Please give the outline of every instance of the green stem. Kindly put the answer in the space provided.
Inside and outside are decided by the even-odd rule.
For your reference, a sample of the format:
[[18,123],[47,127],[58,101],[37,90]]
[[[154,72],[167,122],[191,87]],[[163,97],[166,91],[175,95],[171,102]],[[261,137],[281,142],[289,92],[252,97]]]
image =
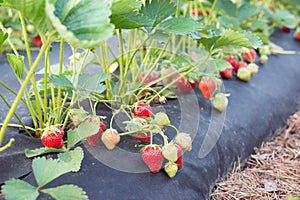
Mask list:
[[18,104],[22,98],[22,96],[25,91],[28,84],[40,62],[46,50],[52,41],[52,35],[50,35],[50,38],[46,41],[48,42],[44,43],[33,65],[23,83],[24,84],[22,84],[17,96],[12,105],[6,117],[3,125],[0,132],[0,144],[2,144],[2,141],[7,127],[9,122],[11,119],[18,105]]
[[14,138],[11,138],[9,142],[5,145],[2,147],[0,147],[0,152],[1,152],[12,146],[15,140]]
[[[61,86],[58,86],[57,101],[57,105],[58,109],[57,110],[57,114],[56,114],[57,116],[55,120],[55,124],[58,123],[59,123],[60,118],[62,110],[61,96],[62,90]],[[64,47],[64,40],[65,39],[61,38],[60,45],[60,55],[59,60],[60,58],[59,65],[59,74],[60,76],[63,72],[63,63]]]
[[181,1],[179,0],[177,0],[176,14],[176,16],[179,16],[180,15],[181,5]]
[[[25,128],[25,126],[20,118],[17,114],[18,113],[14,112],[14,115],[18,121],[22,126],[23,129],[24,127],[25,132],[29,135],[31,136],[30,132]],[[9,104],[5,98],[4,99],[3,95],[0,94],[0,97],[9,109],[11,108],[10,104]]]
[[124,60],[124,48],[123,41],[122,30],[120,29],[118,29],[117,32],[119,44],[120,54],[119,62],[120,76],[120,83],[119,94],[123,94],[124,92],[126,79],[125,74],[124,68],[125,69],[124,63],[125,65]]
[[23,15],[22,16],[21,12],[19,12],[19,17],[21,22],[24,38],[26,50],[28,61],[29,66],[31,67],[32,65],[32,58],[29,44],[28,39],[28,37],[25,23]]
[[[23,124],[15,124],[9,123],[8,126],[10,127],[23,128],[23,129],[28,131],[29,130],[30,130],[34,132],[36,132],[36,129],[32,128],[33,127],[26,126]],[[0,123],[0,126],[3,126],[3,123]],[[30,132],[29,135],[31,135]]]

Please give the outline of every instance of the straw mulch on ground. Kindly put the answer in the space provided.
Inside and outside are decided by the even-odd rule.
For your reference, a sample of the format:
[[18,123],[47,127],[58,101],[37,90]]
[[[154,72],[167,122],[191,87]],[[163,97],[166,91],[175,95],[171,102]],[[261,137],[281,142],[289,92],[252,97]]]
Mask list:
[[287,199],[288,196],[299,196],[297,199],[300,200],[300,111],[289,117],[286,129],[278,131],[273,141],[263,143],[260,149],[255,149],[256,154],[250,156],[250,158],[246,161],[245,165],[238,164],[231,173],[227,175],[226,179],[216,183],[216,187],[211,195],[211,199],[225,200],[226,199],[251,199],[255,200],[268,199]]

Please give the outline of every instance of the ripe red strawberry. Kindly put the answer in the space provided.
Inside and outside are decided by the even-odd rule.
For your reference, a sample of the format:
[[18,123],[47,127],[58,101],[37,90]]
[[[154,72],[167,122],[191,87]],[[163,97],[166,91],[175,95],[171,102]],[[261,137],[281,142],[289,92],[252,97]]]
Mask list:
[[42,45],[42,39],[41,41],[40,35],[36,35],[38,36],[35,36],[31,38],[34,45],[38,47],[41,47]]
[[[144,86],[153,81],[157,80],[159,78],[158,74],[154,73],[152,74],[150,74],[145,80],[142,84]],[[143,80],[146,74],[147,73],[142,73],[139,77],[139,82],[141,83]],[[156,85],[156,83],[155,83],[151,85],[151,87],[155,87]]]
[[177,151],[177,156],[178,158],[175,163],[178,165],[178,170],[181,170],[183,167],[183,151],[181,146],[177,144],[176,143]]
[[297,28],[297,29],[294,34],[294,38],[299,41],[300,41],[300,28]]
[[229,56],[226,60],[230,65],[231,63],[231,65],[234,69],[237,68],[237,62],[235,58],[231,56]]
[[[165,77],[169,75],[170,74],[174,73],[176,70],[170,67],[163,67],[161,70],[161,77]],[[172,82],[176,76],[174,75],[163,79],[162,82],[163,85],[166,85]]]
[[283,26],[282,25],[281,30],[285,32],[289,32],[293,29],[287,26]]
[[249,52],[247,53],[242,54],[245,61],[250,62],[251,63],[255,61],[257,53],[256,52],[254,49],[249,49]]
[[202,14],[201,10],[192,9],[191,11],[191,15],[194,16],[202,16]]
[[155,173],[159,172],[162,167],[163,161],[164,163],[164,158],[162,154],[162,150],[160,146],[156,145],[147,145],[142,151],[142,158],[145,163],[149,168],[151,172]]
[[64,132],[62,128],[58,126],[50,126],[50,127],[45,129],[41,138],[42,143],[47,147],[52,148],[62,148],[64,146],[63,137],[64,136]]
[[[150,142],[151,136],[150,132],[145,132],[147,133],[141,133],[131,134],[131,138],[132,137],[140,141],[145,143]],[[133,117],[132,122],[137,123],[141,124],[139,125],[142,126],[148,125],[148,123],[145,119],[141,118],[134,118]]]
[[197,83],[197,81],[195,80],[192,82],[189,81],[185,78],[183,77],[179,79],[176,83],[176,85],[180,92],[181,91],[183,93],[187,93],[191,91],[196,87]]
[[220,73],[221,77],[227,79],[228,79],[232,78],[233,72],[233,68],[230,68],[225,70],[221,72]]
[[111,150],[115,148],[115,146],[119,143],[120,139],[120,135],[118,133],[115,129],[110,128],[103,132],[102,137],[101,135],[101,139],[104,144],[108,150]]
[[150,117],[152,113],[152,108],[149,104],[141,102],[139,102],[134,104],[134,109],[133,107],[132,112],[135,116],[144,117]]
[[106,127],[103,121],[100,120],[100,125],[99,129],[97,133],[87,138],[87,141],[90,146],[96,146],[100,140],[103,132],[106,130]]
[[202,79],[199,84],[199,88],[205,98],[207,99],[211,98],[217,87],[217,84],[215,80],[208,78],[202,78]]
[[236,68],[235,69],[236,72],[240,70],[238,69],[245,68],[249,65],[245,62],[242,61],[238,63]]

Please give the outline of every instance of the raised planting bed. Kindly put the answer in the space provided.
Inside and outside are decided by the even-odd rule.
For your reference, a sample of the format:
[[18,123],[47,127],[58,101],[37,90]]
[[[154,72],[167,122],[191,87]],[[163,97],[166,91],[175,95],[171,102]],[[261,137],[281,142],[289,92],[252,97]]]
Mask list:
[[[285,119],[296,110],[296,98],[300,93],[300,86],[299,82],[300,72],[299,67],[300,55],[271,55],[268,62],[261,67],[257,75],[247,83],[234,79],[224,81],[224,91],[231,94],[230,101],[226,111],[221,113],[212,108],[211,103],[202,96],[198,90],[185,95],[175,91],[178,96],[177,100],[170,100],[165,104],[153,106],[153,112],[164,111],[168,114],[171,122],[183,132],[189,132],[193,140],[193,148],[191,152],[184,154],[184,166],[174,179],[170,179],[165,173],[161,172],[155,174],[151,173],[142,161],[139,151],[139,142],[129,136],[122,138],[120,143],[114,151],[107,151],[101,142],[96,147],[91,147],[85,143],[80,145],[84,150],[84,157],[80,171],[76,173],[68,173],[58,178],[45,186],[53,187],[65,184],[75,184],[83,188],[91,200],[92,199],[208,199],[211,188],[216,181],[222,177],[233,167],[233,163],[239,159],[243,160],[253,153],[253,147],[259,147],[262,142],[272,137],[272,132],[285,125]],[[1,183],[10,178],[20,178],[34,185],[36,182],[30,167],[31,160],[24,157],[24,148],[32,149],[42,145],[41,140],[37,138],[30,138],[18,132],[18,129],[10,128],[4,136],[4,144],[13,136],[16,140],[15,144],[0,155],[0,179]],[[284,33],[278,30],[272,37],[272,41],[284,48],[290,50],[300,51],[300,43],[291,39],[291,33]],[[9,83],[13,88],[19,88],[4,57],[2,55],[0,73],[7,76],[1,76],[1,81]],[[100,103],[97,109],[97,114],[110,116],[110,110]],[[7,110],[2,102],[0,109],[2,114],[0,119],[4,118]],[[23,117],[28,114],[20,107],[17,112]],[[7,93],[6,98],[10,101],[14,97]],[[47,195],[41,195],[38,199],[48,199]],[[123,125],[119,122],[114,125],[121,129]],[[168,129],[166,133],[172,137],[172,131]],[[6,94],[1,88],[1,93]],[[54,46],[54,52],[58,49]],[[109,116],[105,123],[109,122]],[[154,139],[160,141],[160,137]]]

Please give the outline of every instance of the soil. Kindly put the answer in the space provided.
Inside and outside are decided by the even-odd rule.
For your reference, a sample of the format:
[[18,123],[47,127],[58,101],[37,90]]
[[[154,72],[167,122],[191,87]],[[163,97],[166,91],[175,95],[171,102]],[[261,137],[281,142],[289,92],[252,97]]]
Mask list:
[[300,200],[300,109],[288,119],[286,128],[280,130],[275,133],[275,137],[272,141],[264,142],[260,148],[255,150],[255,154],[252,154],[244,164],[238,163],[235,167],[232,172],[230,172],[224,180],[217,182],[213,192],[211,195],[211,199],[225,200],[230,199],[286,199],[293,196],[298,196],[297,200]]

